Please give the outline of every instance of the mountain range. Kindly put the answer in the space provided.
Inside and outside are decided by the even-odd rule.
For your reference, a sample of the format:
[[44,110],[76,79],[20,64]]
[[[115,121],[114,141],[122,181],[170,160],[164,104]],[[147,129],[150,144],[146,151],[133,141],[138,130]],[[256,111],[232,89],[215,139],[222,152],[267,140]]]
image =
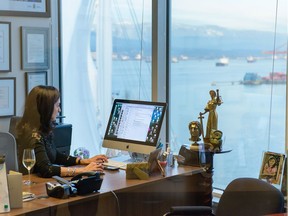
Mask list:
[[[197,26],[178,24],[180,25],[173,25],[171,32],[171,44],[172,56],[184,55],[194,58],[217,58],[223,56],[229,56],[230,58],[245,57],[251,55],[260,57],[268,56],[264,53],[267,51],[273,50],[274,44],[274,32],[251,30],[243,30],[223,28],[223,27],[213,25]],[[151,53],[151,25],[143,25],[143,28],[141,27],[136,28],[135,25],[123,24],[120,25],[114,24],[112,29],[113,41],[113,52],[119,55],[127,55],[131,57],[139,53],[142,46],[142,54]],[[277,51],[282,51],[287,49],[286,44],[286,34],[282,33],[283,34],[278,33],[276,36],[276,45]],[[91,51],[96,51],[96,32],[91,32]],[[141,38],[144,39],[141,44]],[[141,28],[143,29],[142,34],[141,33]]]

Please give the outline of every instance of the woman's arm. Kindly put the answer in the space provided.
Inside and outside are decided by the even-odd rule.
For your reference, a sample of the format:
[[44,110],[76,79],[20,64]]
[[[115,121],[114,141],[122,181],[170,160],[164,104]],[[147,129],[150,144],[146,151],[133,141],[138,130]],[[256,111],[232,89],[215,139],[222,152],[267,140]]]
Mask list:
[[61,176],[63,177],[74,176],[81,173],[86,172],[96,171],[103,172],[104,167],[103,167],[102,163],[98,163],[92,162],[86,166],[78,167],[61,167]]
[[49,178],[55,175],[60,175],[60,168],[59,164],[55,164],[53,158],[54,160],[55,154],[56,152],[52,149],[54,148],[49,149],[49,152],[46,151],[45,147],[43,142],[39,142],[39,141],[35,143],[35,147],[34,147],[36,158],[36,163],[34,168],[34,172],[38,173],[41,177],[48,178]]

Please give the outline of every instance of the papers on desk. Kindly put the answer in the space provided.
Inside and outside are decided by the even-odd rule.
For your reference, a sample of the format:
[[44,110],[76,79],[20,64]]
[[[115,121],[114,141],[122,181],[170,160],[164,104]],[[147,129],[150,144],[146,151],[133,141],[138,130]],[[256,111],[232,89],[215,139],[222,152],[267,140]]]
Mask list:
[[22,194],[23,202],[25,202],[33,200],[36,198],[35,194],[28,192],[23,192]]

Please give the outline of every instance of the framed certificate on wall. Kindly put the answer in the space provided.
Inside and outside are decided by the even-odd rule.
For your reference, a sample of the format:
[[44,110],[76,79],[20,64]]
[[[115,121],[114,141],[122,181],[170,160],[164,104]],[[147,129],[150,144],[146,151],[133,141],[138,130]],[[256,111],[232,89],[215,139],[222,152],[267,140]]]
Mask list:
[[38,72],[26,72],[25,76],[26,82],[26,94],[30,94],[29,93],[35,86],[42,85],[47,85],[47,71],[40,71]]
[[0,72],[10,72],[11,70],[11,23],[9,22],[0,22]]
[[21,28],[22,56],[22,69],[25,70],[30,70],[49,69],[50,63],[50,53],[49,32],[49,28],[35,27],[23,27]]
[[3,16],[14,16],[43,17],[49,17],[51,16],[50,9],[50,0],[1,0],[1,4],[0,15]]
[[14,77],[10,78],[6,77],[4,78],[0,78],[0,117],[12,116],[15,115],[16,105],[15,106],[16,94],[16,84],[15,86],[16,78]]

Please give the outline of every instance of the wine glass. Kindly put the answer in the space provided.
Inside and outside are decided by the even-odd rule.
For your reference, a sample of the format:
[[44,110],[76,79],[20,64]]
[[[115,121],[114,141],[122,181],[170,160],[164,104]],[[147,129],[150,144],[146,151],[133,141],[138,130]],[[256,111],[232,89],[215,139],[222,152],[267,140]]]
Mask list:
[[32,185],[33,183],[30,179],[30,172],[34,165],[35,165],[36,161],[36,159],[34,149],[28,148],[26,149],[24,149],[23,154],[22,162],[24,166],[28,171],[29,180],[25,181],[24,184],[28,185]]

